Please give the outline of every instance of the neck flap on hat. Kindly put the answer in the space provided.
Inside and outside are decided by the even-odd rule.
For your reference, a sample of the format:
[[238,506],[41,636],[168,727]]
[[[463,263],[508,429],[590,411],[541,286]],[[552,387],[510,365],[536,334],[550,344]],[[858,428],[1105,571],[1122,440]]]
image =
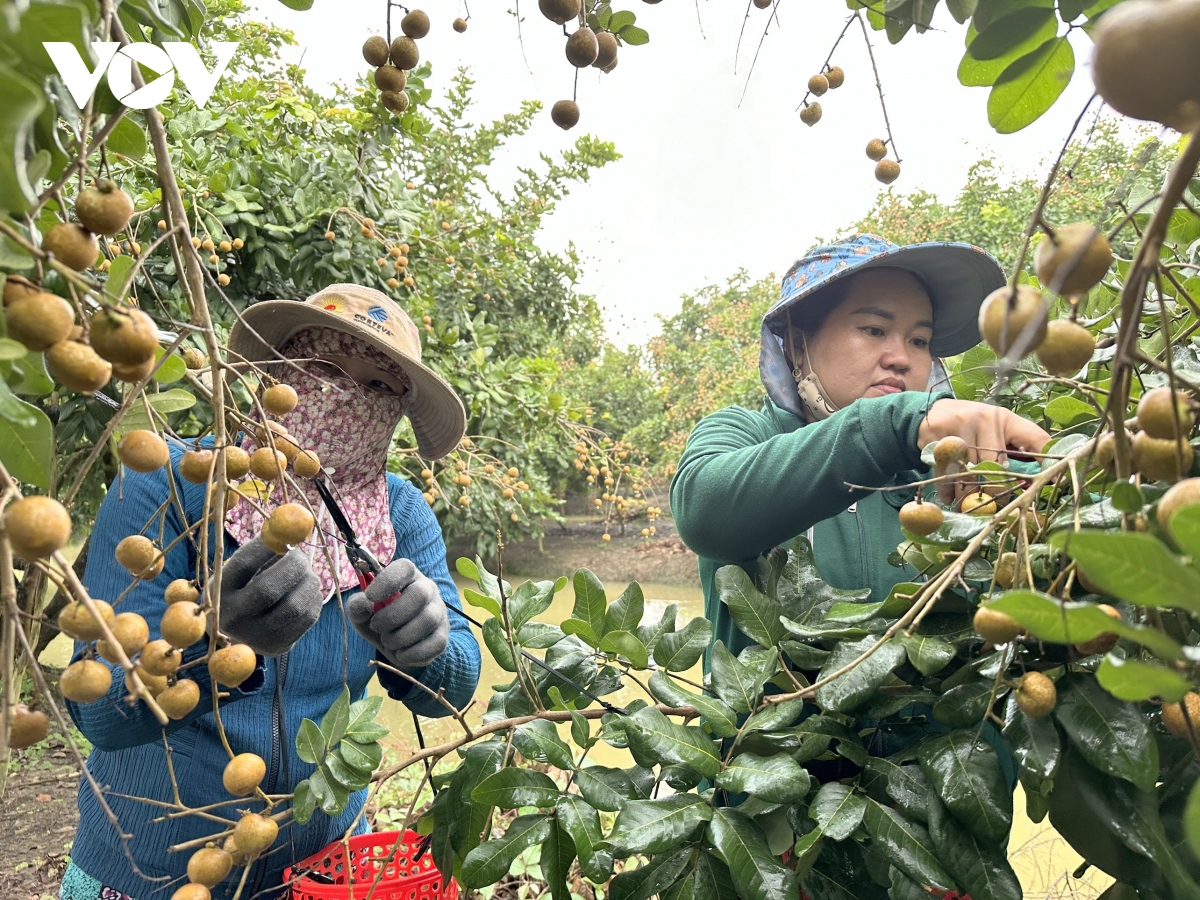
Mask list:
[[[332,484],[332,492],[360,542],[385,564],[395,553],[395,533],[391,522],[386,475],[387,450],[412,391],[409,377],[385,354],[353,336],[325,326],[312,326],[295,333],[280,349],[282,356],[299,361],[299,369],[277,365],[276,375],[294,387],[300,400],[295,408],[279,419],[299,447],[315,452]],[[327,594],[357,585],[357,576],[344,551],[341,537],[312,482],[298,481],[318,519],[313,539],[301,545]],[[363,359],[393,374],[406,387],[403,396],[388,395],[366,390],[348,377],[315,372],[308,361],[331,356]],[[229,513],[227,530],[241,545],[261,533],[264,516],[249,503],[240,503]],[[277,481],[270,496],[260,506],[268,513],[286,500],[281,484]],[[241,445],[250,453],[258,447],[253,438],[248,436]]]

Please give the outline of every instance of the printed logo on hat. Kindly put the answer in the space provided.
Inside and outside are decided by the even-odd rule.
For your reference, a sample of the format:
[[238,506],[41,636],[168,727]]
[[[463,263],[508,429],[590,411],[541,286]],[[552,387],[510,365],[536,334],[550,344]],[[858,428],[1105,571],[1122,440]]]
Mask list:
[[334,313],[340,313],[344,311],[344,303],[336,299],[330,299],[323,303],[322,308],[326,311]]
[[367,314],[370,318],[377,322],[383,322],[387,320],[389,316],[388,312],[382,307],[378,305],[374,305],[368,309]]

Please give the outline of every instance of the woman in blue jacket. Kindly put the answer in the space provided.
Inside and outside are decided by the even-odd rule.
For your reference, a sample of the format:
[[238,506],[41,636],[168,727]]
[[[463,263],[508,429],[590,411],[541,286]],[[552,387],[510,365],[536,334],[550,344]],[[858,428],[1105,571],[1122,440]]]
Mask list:
[[[347,685],[353,700],[362,698],[372,677],[419,716],[445,716],[447,708],[407,679],[371,664],[376,660],[401,670],[460,709],[471,699],[480,673],[480,651],[465,619],[447,616],[446,600],[457,604],[457,592],[445,562],[445,545],[435,516],[416,487],[386,471],[387,448],[403,415],[409,418],[423,458],[440,458],[455,449],[466,427],[463,406],[448,384],[420,362],[420,335],[409,317],[382,293],[355,285],[338,284],[305,300],[263,302],[249,307],[230,335],[230,359],[261,363],[283,356],[296,362],[273,364],[274,375],[296,388],[300,403],[280,421],[299,445],[315,452],[359,540],[387,565],[364,594],[315,491],[304,489],[318,515],[315,539],[278,557],[262,544],[262,514],[243,501],[227,518],[220,604],[220,632],[257,652],[257,670],[220,702],[220,719],[233,754],[256,753],[268,766],[261,787],[267,794],[288,794],[316,768],[297,757],[294,740],[303,718],[319,720]],[[85,781],[79,790],[80,821],[60,896],[65,900],[165,900],[184,883],[189,851],[169,853],[167,849],[223,830],[211,815],[235,821],[241,810],[261,811],[265,804],[254,797],[198,815],[164,818],[175,801],[168,760],[183,804],[193,809],[232,799],[221,782],[229,755],[219,737],[206,665],[186,669],[202,690],[200,701],[189,715],[162,728],[143,703],[129,704],[119,666],[107,696],[89,704],[68,703],[77,726],[94,746],[87,765],[129,840],[113,827]],[[184,448],[172,447],[170,467],[146,475],[125,471],[104,500],[94,525],[84,583],[92,596],[144,617],[156,639],[170,581],[197,577],[198,541],[173,541],[201,518],[206,487],[182,481],[177,470]],[[279,895],[283,869],[339,839],[361,811],[366,791],[353,795],[343,814],[333,819],[318,810],[306,825],[286,824],[272,848],[251,864],[242,897]],[[144,532],[169,550],[159,576],[134,583],[113,556],[123,537]],[[231,897],[243,873],[238,869],[211,891],[214,898]],[[208,654],[208,636],[183,652],[185,664]],[[265,505],[265,512],[283,500],[278,489]],[[395,599],[376,614],[375,602]],[[172,503],[169,476],[179,502]]]

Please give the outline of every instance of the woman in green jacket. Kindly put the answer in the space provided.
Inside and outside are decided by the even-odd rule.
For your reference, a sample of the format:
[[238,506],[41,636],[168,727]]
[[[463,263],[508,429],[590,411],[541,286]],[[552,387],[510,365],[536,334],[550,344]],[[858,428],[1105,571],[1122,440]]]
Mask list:
[[733,622],[713,586],[716,570],[737,563],[753,576],[756,557],[807,533],[822,578],[837,588],[871,588],[873,598],[886,598],[894,585],[915,578],[914,569],[892,567],[886,559],[902,540],[897,511],[912,492],[851,489],[848,484],[877,488],[921,478],[921,448],[945,436],[958,435],[971,447],[972,460],[1004,460],[1009,453],[1041,451],[1050,436],[1041,428],[1001,407],[954,399],[938,358],[961,353],[978,343],[977,313],[986,295],[1006,282],[999,264],[983,250],[964,244],[933,243],[899,247],[872,235],[858,235],[816,249],[793,265],[783,280],[781,298],[763,318],[760,372],[769,398],[758,411],[733,406],[704,418],[691,434],[671,486],[671,507],[680,536],[698,555],[707,616],[714,624],[714,636],[736,654],[749,643]]

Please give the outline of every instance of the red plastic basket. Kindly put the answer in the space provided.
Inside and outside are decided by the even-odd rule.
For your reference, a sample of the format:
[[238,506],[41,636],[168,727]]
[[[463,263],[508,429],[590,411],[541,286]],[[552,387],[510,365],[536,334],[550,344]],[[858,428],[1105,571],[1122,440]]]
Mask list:
[[[352,891],[356,900],[417,900],[455,900],[459,893],[457,883],[451,878],[445,884],[428,851],[414,860],[422,839],[415,831],[366,833],[349,839],[350,865],[346,863],[344,846],[340,841],[330,845],[320,852],[285,870],[284,883],[291,883],[291,900],[350,900]],[[310,877],[311,872],[332,878],[334,883],[328,884]],[[292,880],[294,870],[299,874]],[[383,874],[376,884],[381,869]]]

